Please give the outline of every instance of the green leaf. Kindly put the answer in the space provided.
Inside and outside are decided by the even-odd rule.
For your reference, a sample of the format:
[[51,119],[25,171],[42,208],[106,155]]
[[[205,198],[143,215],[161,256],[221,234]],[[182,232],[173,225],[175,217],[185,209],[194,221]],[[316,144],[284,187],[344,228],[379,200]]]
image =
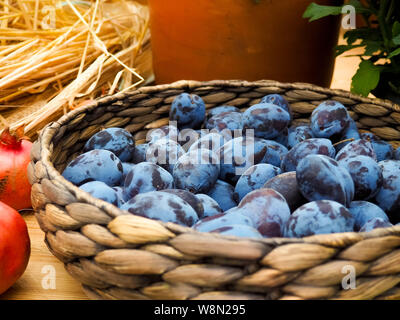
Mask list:
[[399,21],[395,21],[392,28],[392,33],[393,37],[395,37],[400,36],[400,23]]
[[342,12],[342,7],[340,6],[327,6],[319,5],[315,3],[311,3],[306,10],[303,15],[303,18],[308,18],[310,23],[311,22],[331,15],[340,15]]
[[342,55],[342,54],[355,48],[362,47],[363,45],[359,44],[361,45],[340,45],[336,46],[335,51],[335,55],[336,57]]
[[374,65],[370,60],[365,60],[360,63],[359,68],[356,73],[352,79],[352,85],[351,92],[364,96],[368,96],[370,92],[376,88],[378,84],[380,79],[381,67]]
[[395,46],[396,44],[396,46],[400,45],[400,35],[397,36],[392,39],[392,40]]
[[368,41],[381,41],[383,44],[382,36],[379,29],[363,27],[364,28],[360,28],[347,31],[344,35],[344,37],[346,40],[348,44],[352,44],[358,40],[361,40],[368,39]]
[[395,57],[396,56],[400,55],[400,48],[399,48],[395,50],[389,54],[388,59],[391,59]]
[[384,46],[382,42],[378,41],[363,40],[362,45],[365,45],[365,50],[364,55],[367,56],[372,56],[374,53],[382,51],[384,48]]

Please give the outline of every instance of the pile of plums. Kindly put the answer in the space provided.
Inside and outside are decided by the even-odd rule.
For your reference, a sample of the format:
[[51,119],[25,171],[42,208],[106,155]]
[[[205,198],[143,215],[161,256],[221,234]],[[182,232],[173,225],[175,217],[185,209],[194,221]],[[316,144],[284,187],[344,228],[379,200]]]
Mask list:
[[196,95],[184,93],[175,98],[170,109],[170,125],[149,131],[146,143],[138,145],[130,133],[120,128],[108,128],[97,133],[88,140],[81,155],[68,164],[63,173],[65,178],[93,196],[113,204],[132,214],[191,227],[201,232],[210,232],[249,238],[302,237],[317,234],[348,232],[365,232],[377,228],[389,227],[400,222],[400,149],[395,151],[391,145],[370,133],[361,133],[345,107],[337,101],[325,101],[313,111],[309,124],[292,125],[293,116],[288,102],[282,95],[270,94],[243,112],[235,106],[220,106],[207,111],[203,99]]

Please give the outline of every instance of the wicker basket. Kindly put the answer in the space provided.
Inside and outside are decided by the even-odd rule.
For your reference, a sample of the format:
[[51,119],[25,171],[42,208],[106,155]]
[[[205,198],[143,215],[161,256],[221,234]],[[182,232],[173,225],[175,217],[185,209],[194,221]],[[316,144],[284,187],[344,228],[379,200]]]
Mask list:
[[[271,81],[250,82],[234,81],[192,82],[182,81],[174,84],[142,88],[133,92],[106,97],[89,106],[70,112],[58,121],[50,124],[42,131],[32,150],[32,160],[28,172],[32,186],[32,202],[38,222],[45,233],[45,242],[52,253],[65,264],[66,270],[81,283],[86,294],[92,299],[220,299],[400,299],[400,227],[378,229],[368,233],[349,233],[321,235],[297,239],[245,239],[197,232],[192,229],[126,214],[115,206],[89,196],[60,175],[60,171],[80,152],[88,138],[103,128],[112,126],[123,127],[135,134],[136,140],[144,140],[147,130],[167,124],[170,105],[175,96],[183,92],[195,93],[203,98],[209,108],[224,104],[245,108],[257,102],[266,94],[275,93],[284,94],[291,103],[296,121],[307,121],[312,110],[325,99],[334,99],[344,103],[362,128],[398,145],[400,138],[400,107],[386,101],[362,98],[343,91],[325,89],[305,84],[284,84]],[[349,264],[356,273],[357,287],[350,290],[343,289],[342,282]]]

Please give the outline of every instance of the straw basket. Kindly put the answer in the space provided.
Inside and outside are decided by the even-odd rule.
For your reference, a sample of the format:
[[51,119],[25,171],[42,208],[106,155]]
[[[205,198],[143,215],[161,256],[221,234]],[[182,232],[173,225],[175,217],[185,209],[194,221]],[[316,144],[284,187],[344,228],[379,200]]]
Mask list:
[[[250,82],[236,81],[223,81],[203,82],[181,81],[174,84],[142,88],[136,91],[102,98],[91,105],[72,111],[59,120],[48,125],[41,133],[32,150],[32,160],[28,172],[32,186],[32,200],[38,222],[45,233],[45,242],[52,253],[65,264],[66,270],[81,283],[86,294],[93,299],[270,299],[400,299],[400,227],[378,229],[368,233],[349,233],[321,235],[297,239],[276,238],[259,240],[231,237],[199,232],[170,223],[164,223],[128,214],[112,205],[92,197],[64,179],[60,174],[66,164],[78,154],[89,137],[105,127],[123,127],[135,134],[137,140],[143,140],[148,129],[159,127],[167,123],[169,108],[175,96],[183,92],[195,93],[203,98],[209,108],[224,104],[246,108],[257,102],[266,94],[277,93],[285,95],[291,103],[296,121],[307,119],[314,108],[325,99],[334,99],[346,105],[360,127],[398,145],[400,140],[400,107],[389,102],[358,97],[347,92],[321,88],[306,84],[284,84],[271,81]],[[357,281],[355,289],[345,290],[342,284],[343,278],[354,271]]]

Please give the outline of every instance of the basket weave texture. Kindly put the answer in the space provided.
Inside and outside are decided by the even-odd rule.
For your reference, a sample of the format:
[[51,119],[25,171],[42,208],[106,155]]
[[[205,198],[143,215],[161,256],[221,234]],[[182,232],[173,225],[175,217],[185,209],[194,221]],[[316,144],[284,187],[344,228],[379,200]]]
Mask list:
[[[219,81],[205,82],[181,81],[173,84],[141,88],[136,91],[102,98],[91,105],[75,110],[45,127],[33,147],[28,172],[32,188],[32,201],[36,217],[45,235],[45,241],[50,251],[65,264],[66,270],[83,285],[83,290],[91,299],[198,299],[202,300],[249,299],[400,299],[400,226],[377,230],[367,233],[348,233],[321,235],[295,239],[280,238],[268,239],[246,239],[199,232],[171,223],[164,223],[128,214],[112,205],[90,196],[63,178],[60,173],[70,161],[78,155],[87,140],[99,130],[109,127],[123,127],[133,133],[138,142],[145,140],[147,131],[167,124],[170,105],[177,94],[188,92],[202,96],[208,109],[220,105],[233,105],[245,109],[270,93],[282,93],[291,103],[296,121],[308,121],[311,112],[322,101],[333,99],[343,103],[361,128],[372,132],[395,145],[400,145],[400,107],[388,101],[358,97],[344,91],[326,89],[303,83],[285,84],[272,81],[247,82],[239,81]],[[343,286],[355,271],[356,287],[347,291]]]

